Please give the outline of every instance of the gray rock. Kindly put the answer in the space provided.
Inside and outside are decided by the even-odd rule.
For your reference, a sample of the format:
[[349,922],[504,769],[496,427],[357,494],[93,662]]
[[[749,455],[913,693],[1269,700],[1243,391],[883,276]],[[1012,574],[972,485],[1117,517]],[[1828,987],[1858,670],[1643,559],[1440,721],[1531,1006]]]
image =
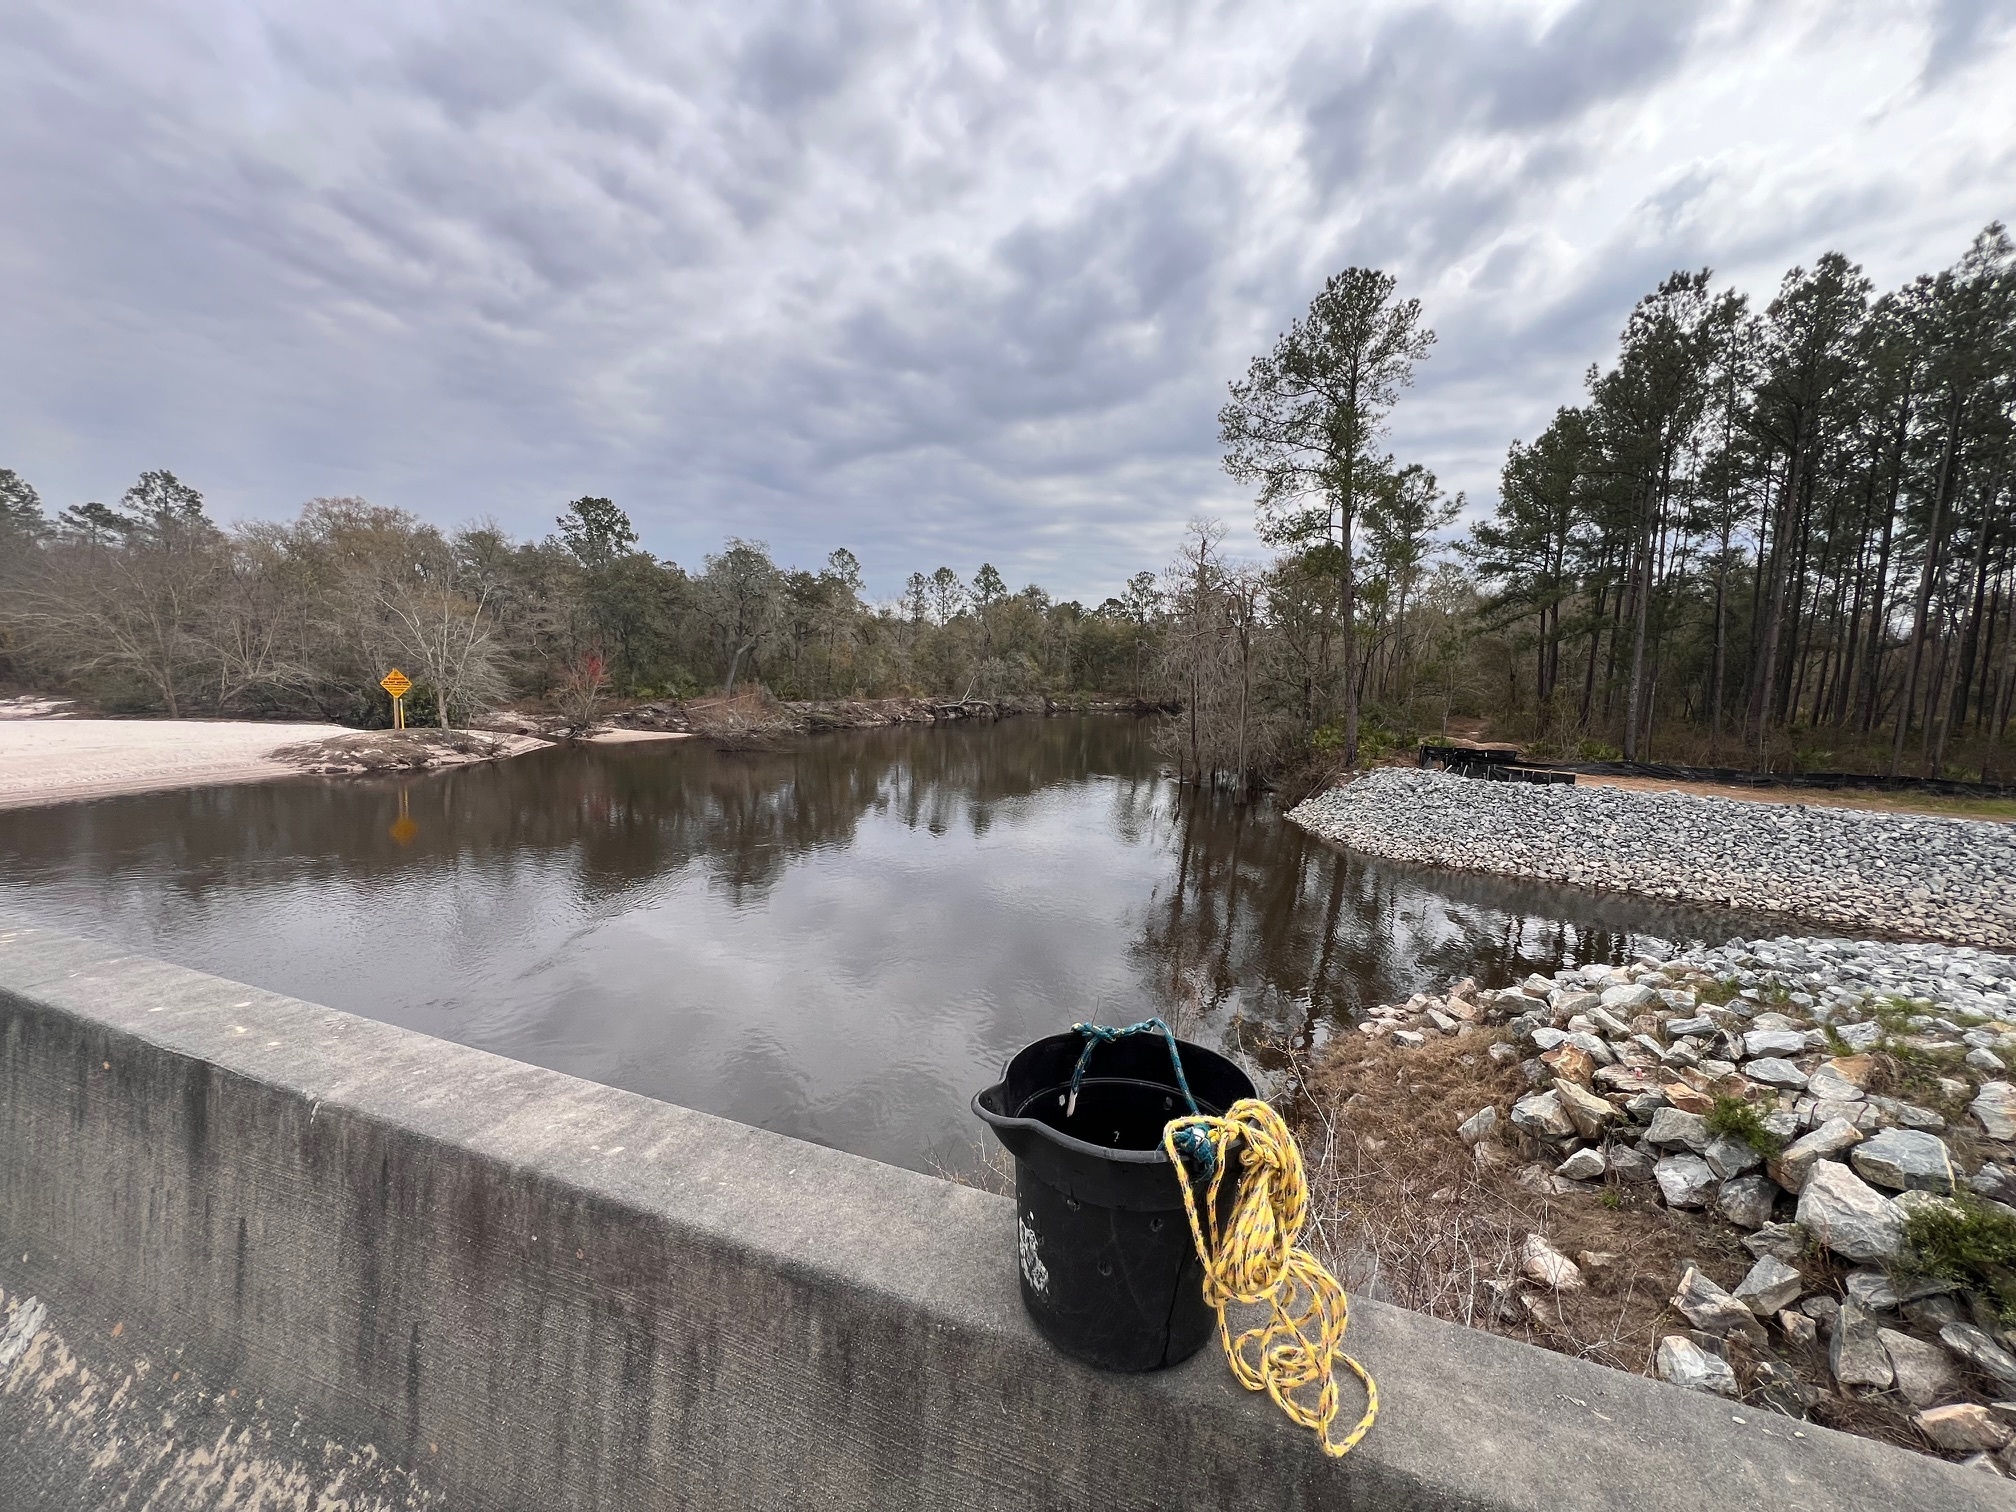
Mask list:
[[1751,1175],[1724,1182],[1717,1199],[1716,1207],[1727,1219],[1745,1229],[1757,1229],[1770,1223],[1778,1192],[1776,1185],[1763,1177]]
[[1823,1064],[1809,1076],[1806,1090],[1814,1097],[1824,1102],[1854,1103],[1864,1100],[1865,1090],[1828,1064]]
[[1787,1309],[1778,1314],[1777,1321],[1788,1343],[1798,1346],[1809,1346],[1818,1340],[1818,1328],[1815,1321],[1803,1313]]
[[1741,1243],[1756,1257],[1771,1255],[1786,1261],[1796,1261],[1806,1254],[1808,1246],[1808,1234],[1797,1222],[1775,1222],[1766,1224],[1744,1237]]
[[1970,1106],[1970,1112],[1990,1138],[2006,1141],[2016,1139],[2016,1085],[1999,1080],[1984,1083]]
[[1749,1307],[1690,1265],[1683,1275],[1675,1294],[1668,1302],[1697,1329],[1716,1338],[1725,1338],[1733,1332],[1761,1340],[1761,1332]]
[[1555,1291],[1582,1291],[1586,1284],[1579,1267],[1537,1233],[1529,1233],[1524,1242],[1521,1257],[1522,1270],[1529,1280]]
[[1621,1180],[1637,1182],[1653,1180],[1654,1162],[1651,1157],[1629,1145],[1616,1144],[1609,1147],[1607,1157],[1610,1171]]
[[1605,1127],[1619,1118],[1618,1109],[1606,1100],[1572,1081],[1557,1077],[1553,1089],[1556,1098],[1577,1133],[1587,1139],[1600,1138]]
[[1872,1021],[1837,1025],[1835,1033],[1852,1051],[1859,1052],[1870,1050],[1883,1040],[1885,1033],[1880,1024]]
[[1787,1029],[1753,1029],[1744,1035],[1744,1052],[1747,1058],[1796,1056],[1804,1053],[1807,1048],[1806,1036],[1803,1032]]
[[1823,1160],[1814,1166],[1799,1194],[1797,1222],[1827,1248],[1849,1260],[1866,1261],[1889,1259],[1901,1249],[1904,1227],[1903,1215],[1892,1202],[1872,1189],[1845,1165]]
[[1738,1393],[1737,1378],[1728,1363],[1681,1336],[1671,1335],[1661,1339],[1656,1352],[1656,1369],[1661,1380],[1682,1388],[1734,1398]]
[[1621,985],[1607,988],[1601,994],[1600,1000],[1601,1006],[1612,1011],[1628,1014],[1657,1005],[1662,1001],[1656,989],[1640,985]]
[[1568,1037],[1565,1032],[1546,1026],[1532,1028],[1527,1037],[1537,1051],[1544,1053],[1552,1050],[1567,1042]]
[[1878,1328],[1878,1338],[1885,1350],[1892,1368],[1896,1390],[1914,1407],[1924,1408],[1948,1401],[1963,1392],[1964,1382],[1951,1354],[1940,1347],[1889,1328]]
[[1761,1319],[1792,1305],[1804,1288],[1803,1278],[1798,1270],[1786,1262],[1768,1254],[1756,1262],[1732,1295]]
[[[1972,1402],[1934,1408],[1919,1412],[1912,1419],[1913,1425],[1938,1448],[1956,1452],[1991,1452],[2008,1445],[2012,1432],[1986,1407]],[[1982,1467],[2000,1474],[1992,1462]]]
[[1750,1061],[1743,1067],[1743,1074],[1752,1080],[1769,1086],[1798,1089],[1806,1086],[1808,1078],[1805,1073],[1789,1060],[1769,1057]]
[[1693,1035],[1708,1036],[1717,1032],[1717,1026],[1713,1020],[1705,1016],[1671,1020],[1664,1027],[1669,1036],[1676,1038]]
[[1762,1164],[1764,1158],[1745,1140],[1724,1136],[1718,1136],[1711,1139],[1703,1151],[1704,1158],[1719,1178],[1726,1180],[1753,1170]]
[[1456,1131],[1466,1146],[1473,1147],[1494,1135],[1499,1127],[1500,1119],[1495,1107],[1486,1106],[1462,1122]]
[[1894,1311],[1899,1305],[1898,1293],[1888,1273],[1879,1269],[1857,1269],[1849,1273],[1845,1280],[1845,1289],[1848,1299],[1866,1311]]
[[1684,1147],[1698,1153],[1705,1150],[1710,1138],[1702,1115],[1684,1112],[1673,1107],[1662,1107],[1655,1113],[1644,1140],[1651,1145],[1665,1147]]
[[1607,1171],[1607,1161],[1602,1151],[1594,1148],[1583,1148],[1573,1153],[1555,1169],[1555,1174],[1565,1179],[1583,1181],[1599,1179]]
[[1858,1173],[1874,1185],[1892,1190],[1918,1189],[1947,1194],[1957,1191],[1958,1181],[1946,1144],[1935,1135],[1912,1129],[1885,1129],[1849,1151],[1850,1159]]
[[1654,1166],[1654,1177],[1668,1206],[1678,1208],[1698,1208],[1706,1206],[1714,1193],[1716,1181],[1713,1171],[1701,1157],[1691,1154],[1666,1155]]
[[1839,1154],[1862,1141],[1864,1136],[1855,1126],[1843,1120],[1830,1121],[1795,1140],[1766,1165],[1769,1173],[1780,1186],[1795,1194],[1802,1190],[1813,1168],[1823,1160]]
[[1893,1382],[1894,1374],[1889,1355],[1879,1337],[1879,1328],[1874,1318],[1851,1303],[1840,1307],[1830,1338],[1829,1363],[1837,1382],[1843,1386],[1865,1386],[1887,1389]]
[[1411,1030],[1396,1030],[1391,1037],[1394,1043],[1404,1048],[1415,1049],[1423,1047],[1426,1043],[1426,1034]]
[[1514,1127],[1542,1139],[1567,1138],[1575,1133],[1574,1125],[1558,1097],[1551,1090],[1530,1095],[1515,1102],[1511,1110],[1510,1121]]
[[1940,1328],[1940,1340],[1947,1348],[2006,1388],[2016,1387],[2016,1358],[1981,1329],[1970,1323],[1956,1322]]
[[1501,1067],[1508,1066],[1519,1060],[1520,1056],[1516,1047],[1502,1041],[1495,1041],[1488,1047],[1487,1053],[1493,1064]]

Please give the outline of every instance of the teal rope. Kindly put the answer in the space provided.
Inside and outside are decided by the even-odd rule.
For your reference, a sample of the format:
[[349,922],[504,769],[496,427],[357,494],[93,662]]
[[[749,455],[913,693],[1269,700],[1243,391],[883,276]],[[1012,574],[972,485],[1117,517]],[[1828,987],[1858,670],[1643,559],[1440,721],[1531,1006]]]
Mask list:
[[[1173,1031],[1161,1018],[1155,1017],[1119,1028],[1087,1023],[1075,1023],[1072,1029],[1087,1041],[1072,1074],[1066,1106],[1067,1119],[1074,1113],[1082,1082],[1096,1047],[1136,1034],[1153,1032],[1161,1034],[1167,1046],[1177,1086],[1192,1116],[1200,1115],[1201,1109],[1190,1088]],[[1216,1166],[1216,1152],[1202,1128],[1188,1128],[1177,1132],[1176,1143],[1179,1153],[1201,1164],[1207,1172]]]

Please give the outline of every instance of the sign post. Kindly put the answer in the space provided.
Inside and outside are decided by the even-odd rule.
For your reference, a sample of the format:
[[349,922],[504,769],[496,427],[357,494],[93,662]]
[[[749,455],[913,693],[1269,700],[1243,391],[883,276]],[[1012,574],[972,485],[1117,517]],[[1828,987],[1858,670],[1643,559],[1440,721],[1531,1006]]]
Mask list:
[[381,680],[380,685],[391,697],[393,705],[393,729],[406,729],[403,707],[403,698],[413,685],[410,679],[399,669],[395,667]]

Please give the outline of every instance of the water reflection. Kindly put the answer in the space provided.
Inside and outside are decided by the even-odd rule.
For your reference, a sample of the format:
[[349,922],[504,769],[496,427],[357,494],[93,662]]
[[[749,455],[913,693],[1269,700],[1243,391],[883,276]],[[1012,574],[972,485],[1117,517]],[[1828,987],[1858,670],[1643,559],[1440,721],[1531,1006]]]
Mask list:
[[1366,1006],[1466,972],[1488,984],[1665,943],[1756,931],[1758,920],[1365,862],[1306,839],[1265,808],[1179,791],[1160,776],[1146,725],[1116,718],[826,736],[791,750],[722,754],[692,742],[562,750],[402,783],[314,778],[0,813],[0,906],[228,976],[913,1167],[961,1163],[975,1143],[965,1100],[1024,1042],[1081,1016],[1121,1021],[1163,1011],[1267,1064],[1278,1046],[1319,1042]]

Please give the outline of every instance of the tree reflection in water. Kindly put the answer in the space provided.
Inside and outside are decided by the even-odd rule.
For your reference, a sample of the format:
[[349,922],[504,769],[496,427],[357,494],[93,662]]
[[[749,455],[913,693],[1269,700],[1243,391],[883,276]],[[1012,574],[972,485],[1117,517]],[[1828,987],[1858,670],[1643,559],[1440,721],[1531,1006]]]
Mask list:
[[0,906],[220,974],[913,1167],[961,1165],[978,1147],[966,1100],[1020,1044],[1084,1016],[1114,1023],[1164,1011],[1275,1070],[1287,1047],[1319,1043],[1365,1007],[1465,973],[1489,984],[1666,943],[1762,931],[1756,919],[1662,908],[1630,899],[1371,863],[1303,837],[1267,806],[1178,789],[1161,776],[1147,723],[1109,717],[830,735],[782,749],[722,753],[694,742],[561,749],[410,781],[304,779],[0,813]]

